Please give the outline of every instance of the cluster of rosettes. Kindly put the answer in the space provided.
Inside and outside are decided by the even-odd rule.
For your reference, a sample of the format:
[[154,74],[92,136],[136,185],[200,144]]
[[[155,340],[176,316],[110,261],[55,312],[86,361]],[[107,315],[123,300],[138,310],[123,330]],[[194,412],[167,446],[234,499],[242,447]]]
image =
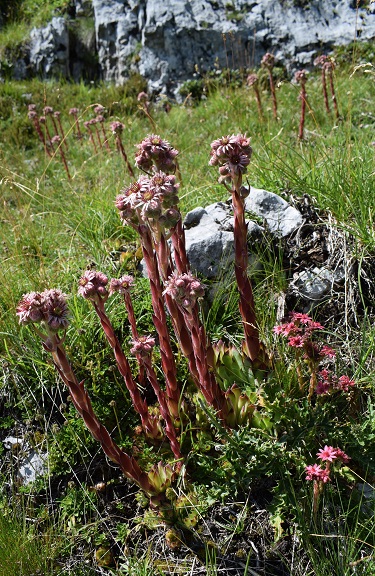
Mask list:
[[261,61],[261,65],[266,68],[271,69],[273,68],[275,63],[275,59],[274,55],[268,52],[262,57]]
[[168,173],[175,172],[177,166],[175,161],[178,151],[171,146],[168,142],[157,135],[151,134],[146,137],[141,143],[137,145],[137,151],[135,159],[137,167],[147,172],[150,172],[154,165],[157,170]]
[[250,139],[244,135],[240,134],[236,135],[232,134],[213,141],[211,144],[211,157],[208,165],[214,166],[218,165],[220,175],[219,182],[224,182],[237,179],[238,175],[245,173],[250,162],[252,151],[250,144]]
[[198,299],[204,297],[204,287],[200,281],[190,273],[180,274],[174,272],[169,278],[165,285],[164,294],[168,294],[178,305],[190,312],[195,305]]
[[107,288],[108,280],[107,276],[101,272],[96,271],[92,270],[87,270],[80,279],[79,282],[78,294],[86,299],[94,300],[99,297],[99,298],[104,300],[108,298],[108,292]]
[[327,369],[323,369],[318,372],[318,382],[315,391],[317,395],[322,395],[330,393],[336,390],[344,392],[349,392],[355,385],[355,381],[344,375],[338,378],[333,372]]
[[150,219],[158,222],[163,227],[169,229],[176,225],[180,217],[180,212],[174,207],[179,203],[178,192],[178,184],[174,175],[168,175],[161,171],[156,173],[151,177],[141,176],[138,180],[129,187],[125,188],[116,199],[115,204],[120,211],[122,220],[129,225],[141,223]]
[[37,323],[44,323],[48,330],[52,332],[57,332],[62,329],[66,329],[69,323],[69,312],[66,299],[68,297],[58,289],[50,289],[39,293],[35,292],[31,292],[24,295],[17,307],[16,312],[19,318],[20,324]]
[[335,351],[330,347],[326,345],[321,345],[313,342],[312,339],[313,333],[318,330],[322,330],[325,328],[319,323],[314,321],[311,317],[306,314],[296,312],[292,312],[290,316],[290,321],[274,327],[273,330],[275,334],[287,337],[288,341],[288,345],[294,348],[300,348],[304,350],[306,358],[317,360],[321,359],[325,357],[331,358],[335,358]]
[[330,464],[336,460],[340,461],[342,463],[348,463],[350,459],[340,448],[335,448],[331,446],[326,445],[324,448],[319,450],[317,456],[321,461],[327,463],[325,468],[318,464],[309,465],[305,467],[306,476],[306,480],[312,481],[317,481],[322,483],[326,483],[330,481]]

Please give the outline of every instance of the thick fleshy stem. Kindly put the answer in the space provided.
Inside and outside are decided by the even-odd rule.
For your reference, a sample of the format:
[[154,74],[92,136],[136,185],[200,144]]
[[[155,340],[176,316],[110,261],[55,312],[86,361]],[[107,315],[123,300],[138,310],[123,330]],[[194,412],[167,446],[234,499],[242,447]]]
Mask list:
[[224,423],[227,412],[227,406],[225,394],[219,387],[217,383],[214,375],[209,369],[207,358],[209,343],[203,325],[200,323],[197,310],[197,305],[188,310],[182,307],[181,310],[183,312],[187,327],[190,333],[195,359],[195,363],[197,368],[199,388],[207,402],[211,406],[217,411],[219,416]]
[[28,114],[29,119],[33,120],[34,127],[37,133],[40,140],[43,144],[45,151],[50,157],[52,156],[52,152],[51,151],[47,145],[46,139],[41,128],[37,114],[34,110],[31,110]]
[[97,146],[94,139],[92,129],[91,131],[91,126],[90,122],[92,121],[86,121],[85,123],[84,121],[84,126],[85,126],[89,133],[89,137],[94,149],[95,153],[96,155],[97,153]]
[[127,388],[130,394],[134,408],[139,413],[143,427],[146,433],[152,437],[158,434],[155,424],[152,420],[148,411],[148,407],[146,401],[142,398],[132,375],[129,363],[123,351],[120,343],[115,333],[112,325],[105,311],[103,302],[99,297],[95,300],[92,300],[95,311],[99,318],[107,340],[113,351],[116,362],[119,370],[124,379]]
[[275,120],[277,120],[277,102],[276,95],[275,84],[272,71],[274,66],[275,61],[275,57],[270,53],[266,53],[263,57],[261,63],[268,71],[269,81],[272,100],[273,106],[273,115]]
[[[174,330],[183,354],[188,360],[190,373],[196,381],[200,380],[195,361],[194,351],[192,346],[190,333],[186,326],[183,313],[168,293],[164,293],[164,297],[172,322]],[[165,235],[162,233],[158,241],[155,245],[160,275],[163,282],[166,282],[172,272],[170,264],[170,254],[168,244]],[[186,273],[181,271],[177,265],[176,252],[175,252],[176,267],[179,273]]]
[[331,65],[328,69],[330,87],[331,91],[332,99],[333,106],[335,111],[336,119],[339,119],[340,117],[336,95],[335,91],[333,75],[333,65]]
[[326,79],[326,75],[324,67],[322,67],[321,74],[322,88],[325,107],[327,113],[330,114],[330,109],[328,97]]
[[124,160],[127,167],[127,169],[131,178],[134,178],[134,172],[131,165],[130,164],[124,147],[122,141],[120,134],[116,134],[116,146],[118,150],[121,154]]
[[239,308],[242,319],[244,331],[246,353],[251,361],[255,361],[258,357],[260,349],[259,332],[256,317],[254,300],[252,286],[247,272],[248,264],[247,231],[247,227],[245,219],[245,204],[244,199],[241,194],[241,189],[242,175],[238,175],[238,177],[234,180],[232,190],[232,200],[234,216],[235,275],[240,297]]
[[174,257],[176,265],[176,268],[181,275],[188,272],[190,268],[188,259],[186,251],[185,236],[183,226],[181,218],[172,230],[171,233],[171,240],[173,245],[174,251]]
[[301,101],[301,113],[299,126],[298,137],[299,141],[304,139],[304,127],[306,111],[306,103],[307,99],[306,86],[307,76],[305,70],[300,70],[295,73],[295,81],[300,84],[301,88],[300,92],[299,97]]
[[176,460],[181,460],[182,456],[179,443],[177,439],[176,431],[170,414],[168,404],[166,400],[165,395],[160,386],[154,369],[152,365],[150,355],[144,355],[142,358],[149,381],[156,395],[160,410],[160,413],[165,423],[165,433],[170,443],[171,449]]
[[55,366],[60,376],[68,388],[75,408],[83,419],[88,429],[92,435],[101,445],[106,455],[120,467],[125,476],[138,484],[143,490],[149,494],[155,493],[146,473],[142,471],[135,459],[127,454],[113,441],[104,425],[100,423],[95,414],[92,407],[90,398],[84,387],[83,382],[78,382],[71,368],[62,345],[54,342],[50,338],[44,344],[45,349],[51,352]]
[[159,342],[161,354],[161,359],[163,371],[166,379],[166,389],[168,400],[169,409],[174,418],[178,418],[179,414],[180,388],[177,382],[177,375],[174,357],[171,346],[170,338],[167,326],[166,317],[162,295],[162,288],[157,265],[157,260],[152,243],[151,234],[148,226],[141,224],[138,227],[144,258],[148,272],[151,292],[153,311],[154,309],[153,319],[159,338]]
[[68,145],[67,140],[61,121],[61,114],[59,111],[55,111],[54,114],[54,116],[57,120],[59,128],[59,134],[61,137],[63,142],[66,149],[68,149]]

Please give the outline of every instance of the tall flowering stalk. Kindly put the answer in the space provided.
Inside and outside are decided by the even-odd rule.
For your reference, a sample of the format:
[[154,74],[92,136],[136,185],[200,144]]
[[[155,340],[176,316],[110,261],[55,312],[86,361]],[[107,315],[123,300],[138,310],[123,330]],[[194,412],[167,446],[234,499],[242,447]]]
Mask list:
[[65,170],[70,181],[71,177],[67,162],[66,157],[62,148],[60,135],[57,134],[53,136],[51,140],[51,144],[52,146],[56,145],[57,149],[60,154]]
[[112,132],[115,136],[116,149],[120,152],[125,162],[128,171],[131,178],[134,178],[134,172],[129,162],[122,140],[122,134],[125,127],[124,124],[118,121],[112,122],[110,127]]
[[275,120],[277,120],[277,103],[275,85],[273,74],[273,70],[275,63],[275,59],[274,55],[270,53],[266,53],[262,58],[261,62],[261,66],[267,69],[269,78],[270,89],[271,93],[273,108],[273,115]]
[[331,477],[330,476],[332,464],[337,462],[340,464],[349,462],[350,458],[339,448],[335,448],[326,444],[324,448],[319,450],[317,454],[318,459],[320,459],[322,463],[325,462],[325,466],[323,469],[321,464],[316,464],[305,466],[306,480],[309,481],[313,481],[313,516],[315,521],[316,521],[320,497],[323,491],[325,484],[331,481]]
[[326,55],[321,55],[314,59],[314,66],[319,67],[321,70],[321,79],[323,95],[324,102],[325,108],[327,113],[330,114],[330,109],[328,97],[326,78],[326,70],[324,64],[327,62],[328,58]]
[[83,135],[80,129],[79,115],[78,117],[79,112],[78,108],[74,107],[71,107],[69,111],[69,115],[73,116],[74,120],[73,129],[74,127],[75,134],[78,139],[82,142]]
[[299,84],[301,88],[300,91],[299,98],[301,101],[301,111],[299,127],[298,134],[298,139],[303,141],[304,135],[304,128],[306,112],[307,93],[306,90],[307,74],[306,70],[300,70],[295,73],[294,78],[295,82]]
[[204,293],[204,286],[191,273],[183,274],[179,274],[175,272],[165,284],[165,294],[168,294],[175,302],[183,314],[187,327],[191,335],[191,339],[194,352],[196,365],[199,378],[198,385],[207,402],[217,410],[220,417],[225,421],[226,411],[225,393],[219,388],[213,373],[210,371],[208,363],[208,342],[203,325],[199,321],[197,306],[196,304],[198,299],[203,297]]
[[335,66],[334,62],[332,58],[329,58],[323,65],[324,70],[328,75],[331,93],[332,99],[333,107],[335,111],[336,119],[339,119],[340,117],[338,105],[336,95],[333,75]]
[[39,138],[43,145],[46,153],[51,157],[52,153],[49,147],[48,147],[45,135],[42,130],[36,110],[36,105],[31,103],[28,107],[28,118],[32,121]]
[[57,122],[59,129],[59,134],[61,137],[63,142],[66,149],[68,149],[68,145],[64,130],[62,125],[61,118],[61,112],[59,111],[55,111],[53,114],[54,118],[58,121]]
[[245,339],[245,352],[253,362],[258,359],[260,348],[259,333],[255,310],[252,286],[247,273],[248,265],[247,226],[245,220],[245,200],[250,190],[242,185],[242,178],[250,162],[252,151],[249,138],[241,134],[222,137],[211,143],[211,158],[209,164],[213,166],[218,166],[220,175],[219,182],[223,183],[232,195],[232,199],[234,215],[235,274],[240,297],[239,306],[243,324]]
[[179,467],[181,464],[182,456],[179,443],[177,438],[176,431],[169,409],[169,406],[164,393],[162,390],[158,381],[156,373],[153,367],[151,357],[153,348],[155,344],[155,340],[149,336],[142,336],[133,340],[133,345],[131,352],[135,354],[141,358],[147,374],[148,379],[156,395],[161,415],[165,423],[165,433],[170,443],[171,449],[175,457],[179,462]]
[[108,298],[109,294],[107,289],[108,279],[103,273],[95,271],[86,271],[79,281],[79,285],[78,294],[86,299],[91,301],[98,316],[107,340],[113,351],[118,368],[124,379],[127,388],[130,394],[134,408],[141,417],[142,425],[147,435],[155,439],[159,438],[160,434],[157,421],[150,416],[146,401],[142,398],[132,375],[129,363],[124,353],[110,321],[106,313],[104,304]]
[[260,120],[262,121],[263,119],[263,112],[261,99],[258,85],[259,81],[257,74],[254,73],[247,76],[247,86],[252,87],[254,92],[257,104],[258,114]]
[[42,340],[44,349],[51,354],[57,371],[68,389],[74,405],[92,435],[101,445],[106,455],[119,466],[125,476],[135,482],[149,495],[158,494],[158,487],[153,484],[146,473],[142,471],[135,459],[123,451],[112,439],[104,425],[100,423],[93,410],[90,398],[82,382],[78,381],[67,358],[63,344],[66,329],[69,323],[69,313],[65,295],[59,290],[50,289],[40,293],[33,292],[24,295],[17,308],[17,313],[20,324],[32,324]]

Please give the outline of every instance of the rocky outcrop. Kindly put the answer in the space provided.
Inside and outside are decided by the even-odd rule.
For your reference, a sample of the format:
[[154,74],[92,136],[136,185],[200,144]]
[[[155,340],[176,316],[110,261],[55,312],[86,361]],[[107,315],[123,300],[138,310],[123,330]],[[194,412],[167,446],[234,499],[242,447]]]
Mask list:
[[[273,52],[277,60],[289,69],[310,65],[317,52],[328,51],[335,45],[348,43],[355,39],[366,40],[375,37],[375,4],[368,2],[366,7],[356,9],[356,2],[349,0],[124,0],[75,0],[66,18],[55,18],[45,28],[32,30],[30,45],[30,66],[33,71],[46,76],[53,74],[76,77],[83,72],[91,76],[99,75],[103,80],[123,83],[132,71],[137,71],[147,79],[151,90],[162,92],[174,92],[181,82],[192,77],[197,70],[203,73],[215,67],[227,67],[234,68],[258,66],[261,58],[266,51]],[[82,35],[70,33],[92,18],[92,35],[82,43]],[[91,62],[86,61],[82,67],[74,66],[73,60],[81,58],[82,50],[95,55]],[[80,39],[82,46],[75,46]]]

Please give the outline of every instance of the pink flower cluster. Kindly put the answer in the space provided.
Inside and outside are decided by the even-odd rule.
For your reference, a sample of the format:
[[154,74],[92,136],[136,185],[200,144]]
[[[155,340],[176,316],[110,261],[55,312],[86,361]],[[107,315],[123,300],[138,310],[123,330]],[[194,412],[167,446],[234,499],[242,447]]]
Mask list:
[[311,317],[306,314],[296,312],[292,312],[290,316],[290,321],[279,325],[276,325],[273,330],[275,334],[281,335],[287,337],[289,346],[303,349],[305,353],[305,357],[310,358],[315,360],[326,357],[331,358],[335,358],[335,351],[330,347],[326,345],[322,346],[315,343],[312,340],[313,333],[318,330],[322,330],[325,328],[319,323],[314,321]]
[[123,275],[120,279],[116,279],[112,278],[110,281],[109,293],[110,295],[116,292],[122,294],[126,294],[130,292],[134,285],[134,280],[133,276],[129,275]]
[[336,460],[340,461],[342,463],[348,463],[350,459],[340,448],[334,448],[334,447],[325,445],[324,448],[319,450],[316,456],[323,462],[327,462],[326,468],[322,468],[322,466],[317,464],[310,465],[305,467],[306,476],[306,480],[311,481],[311,480],[316,481],[323,483],[326,483],[330,481],[330,464]]
[[142,357],[146,357],[150,355],[155,345],[155,339],[149,335],[147,336],[142,336],[137,339],[132,341],[133,346],[130,351],[133,354],[137,354]]
[[79,282],[78,294],[86,299],[92,299],[94,300],[99,297],[101,299],[107,299],[108,295],[107,285],[108,283],[108,278],[102,272],[98,272],[93,270],[87,270],[80,279]]
[[155,173],[152,177],[142,176],[134,183],[129,187],[125,188],[117,198],[115,202],[116,206],[121,212],[121,219],[128,224],[137,224],[148,219],[157,220],[159,224],[166,228],[170,228],[174,226],[180,218],[180,212],[174,207],[179,203],[178,190],[179,186],[174,175],[168,175],[161,171]]
[[211,144],[211,157],[208,165],[214,166],[218,165],[220,175],[219,182],[229,181],[237,178],[239,174],[245,173],[250,162],[252,151],[250,144],[250,139],[244,135],[240,134],[236,135],[232,134],[213,141]]
[[157,170],[161,170],[168,173],[175,171],[176,167],[175,159],[179,152],[171,146],[168,141],[164,140],[159,136],[154,134],[150,134],[141,143],[136,146],[138,150],[135,158],[137,167],[147,172],[149,172],[155,164]]
[[183,308],[189,311],[193,308],[197,300],[198,299],[204,297],[204,287],[198,279],[194,277],[191,273],[181,274],[174,272],[169,278],[165,285],[164,293],[170,295],[176,302],[179,305]]
[[18,305],[16,311],[20,324],[37,323],[43,323],[47,326],[49,331],[53,332],[57,332],[62,329],[66,329],[69,323],[69,312],[66,300],[67,296],[58,289],[51,289],[41,292],[43,293],[32,292],[25,294]]
[[262,57],[261,61],[261,65],[269,69],[271,69],[273,68],[275,63],[275,59],[274,55],[268,52]]
[[334,373],[327,369],[323,369],[318,372],[318,382],[315,391],[317,395],[323,395],[335,390],[339,390],[345,392],[349,392],[355,385],[355,381],[344,375],[338,378]]

